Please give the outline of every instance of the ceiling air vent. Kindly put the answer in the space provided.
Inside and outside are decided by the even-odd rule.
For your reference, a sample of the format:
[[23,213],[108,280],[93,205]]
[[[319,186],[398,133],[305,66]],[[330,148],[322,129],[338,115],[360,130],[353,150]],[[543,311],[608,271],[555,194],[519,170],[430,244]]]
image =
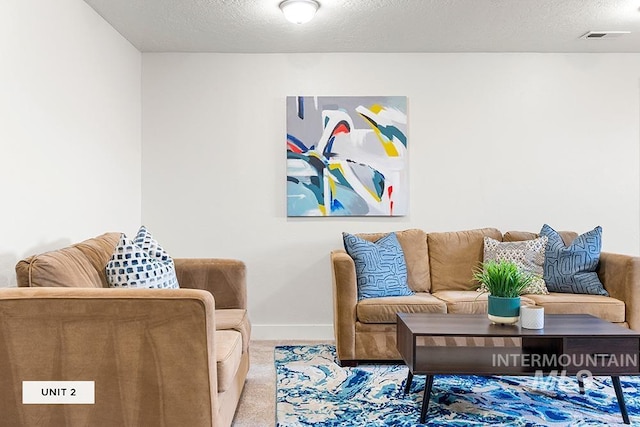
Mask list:
[[591,31],[580,37],[583,39],[611,39],[618,38],[627,34],[630,34],[630,31]]

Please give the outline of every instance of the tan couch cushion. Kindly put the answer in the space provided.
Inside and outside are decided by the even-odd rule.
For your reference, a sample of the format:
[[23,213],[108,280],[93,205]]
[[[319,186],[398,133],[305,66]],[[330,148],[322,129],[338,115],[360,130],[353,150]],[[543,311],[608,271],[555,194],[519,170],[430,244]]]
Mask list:
[[493,227],[466,231],[429,233],[427,237],[427,242],[430,261],[431,279],[431,292],[433,293],[444,290],[470,290],[479,285],[473,278],[473,269],[479,266],[483,259],[483,251],[484,237],[488,236],[502,242],[502,233]]
[[[429,292],[431,287],[429,265],[429,258],[426,233],[422,230],[416,229],[410,229],[395,232],[404,254],[408,275],[407,280],[410,288],[415,292]],[[356,235],[368,241],[375,242],[389,233],[365,233]]]
[[548,295],[526,295],[538,305],[545,307],[545,314],[589,314],[611,322],[625,322],[625,305],[623,301],[610,297],[598,295],[563,293],[551,293]]
[[240,332],[242,337],[242,351],[246,352],[249,345],[251,326],[247,312],[245,309],[216,309],[215,314],[216,330],[234,330]]
[[98,288],[107,287],[105,267],[111,256],[120,237],[120,233],[107,233],[102,235],[62,249],[49,252],[27,258],[18,262],[15,270],[19,287],[89,287]]
[[[519,241],[532,240],[541,236],[537,233],[518,231],[509,231],[505,233],[504,232],[503,241],[508,242]],[[578,235],[576,232],[570,231],[561,231],[557,233],[559,233],[564,242],[566,246],[569,246]]]
[[242,338],[239,332],[231,330],[217,330],[215,333],[218,392],[221,393],[227,390],[233,384],[233,380],[240,364],[242,355]]
[[[488,293],[482,293],[475,291],[438,291],[432,295],[446,303],[447,307],[447,313],[472,314],[476,314],[487,313],[487,301]],[[528,295],[526,296],[521,296],[521,305],[536,305],[532,298]]]
[[442,301],[427,293],[417,293],[411,296],[372,298],[364,299],[357,304],[356,310],[358,322],[367,323],[396,323],[396,313],[400,312],[405,313],[446,313],[446,304]]

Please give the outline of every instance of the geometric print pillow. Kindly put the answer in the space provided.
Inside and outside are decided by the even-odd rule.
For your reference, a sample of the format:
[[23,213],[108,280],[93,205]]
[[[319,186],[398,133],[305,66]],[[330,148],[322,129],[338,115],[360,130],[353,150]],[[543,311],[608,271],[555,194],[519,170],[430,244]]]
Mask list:
[[375,242],[371,242],[349,233],[343,233],[343,241],[346,252],[354,259],[357,282],[358,300],[391,296],[406,296],[413,295],[413,291],[409,288],[407,280],[407,270],[404,254],[395,233],[390,233]]
[[125,234],[121,234],[121,238],[115,249],[114,253],[106,266],[106,274],[109,286],[115,288],[155,288],[160,289],[179,288],[173,260],[169,256],[158,244],[145,227],[141,227],[135,243],[128,239]]
[[[548,242],[548,238],[544,236],[531,240],[507,242],[501,242],[492,238],[484,236],[484,262],[491,261],[507,261],[515,263],[521,271],[531,274],[534,278],[533,282],[523,290],[522,294],[549,294],[543,278],[546,246]],[[480,291],[486,291],[481,285]]]
[[553,292],[591,294],[608,296],[608,292],[604,288],[597,275],[596,270],[600,257],[602,238],[602,228],[599,226],[579,236],[567,247],[558,233],[548,225],[544,224],[539,235],[548,237],[544,270],[544,279],[549,290]]

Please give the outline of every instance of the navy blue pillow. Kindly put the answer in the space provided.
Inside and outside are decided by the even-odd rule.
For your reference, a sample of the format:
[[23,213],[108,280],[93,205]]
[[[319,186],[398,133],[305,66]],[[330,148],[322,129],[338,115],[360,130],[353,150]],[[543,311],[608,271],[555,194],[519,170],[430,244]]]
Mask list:
[[544,280],[549,291],[554,292],[602,295],[608,296],[608,292],[604,288],[597,275],[596,270],[600,258],[602,235],[602,228],[599,226],[594,229],[579,236],[567,247],[558,232],[546,224],[544,224],[539,235],[548,237],[548,242],[546,247],[544,269]]
[[381,238],[375,242],[371,242],[351,234],[343,233],[343,241],[346,252],[354,259],[357,280],[358,300],[369,298],[392,296],[407,296],[413,294],[407,283],[407,269],[404,254],[395,234],[391,233]]

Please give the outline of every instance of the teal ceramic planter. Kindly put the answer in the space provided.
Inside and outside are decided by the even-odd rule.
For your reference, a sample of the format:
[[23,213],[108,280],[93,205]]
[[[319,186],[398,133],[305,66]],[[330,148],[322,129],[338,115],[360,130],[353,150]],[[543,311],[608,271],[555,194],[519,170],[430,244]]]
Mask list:
[[519,320],[520,312],[520,297],[508,298],[489,295],[488,298],[488,316],[491,321],[495,323],[502,323],[511,324],[515,323]]

